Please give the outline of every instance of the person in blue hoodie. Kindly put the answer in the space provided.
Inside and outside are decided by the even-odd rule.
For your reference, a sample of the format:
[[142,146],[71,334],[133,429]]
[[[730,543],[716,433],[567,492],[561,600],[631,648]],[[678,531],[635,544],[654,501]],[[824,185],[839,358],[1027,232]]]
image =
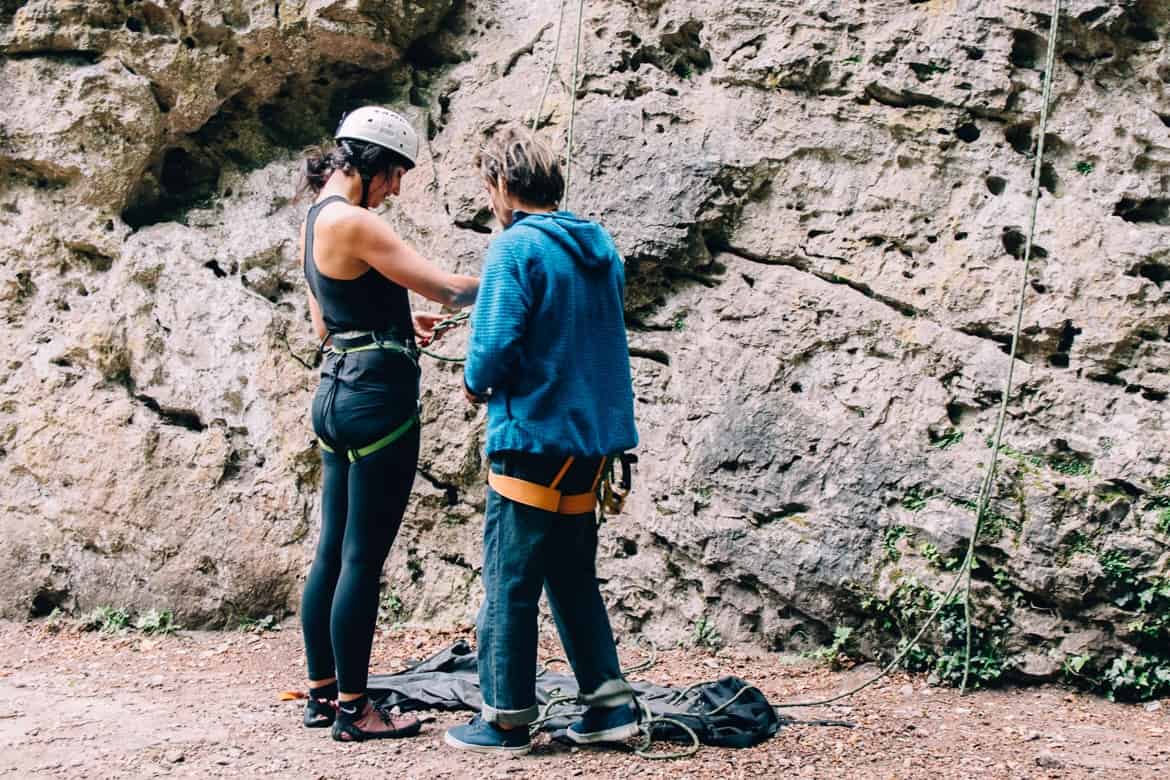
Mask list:
[[612,239],[600,225],[557,209],[565,188],[560,165],[550,148],[524,127],[509,126],[496,133],[476,159],[493,212],[505,230],[492,242],[485,260],[464,375],[464,390],[471,402],[488,404],[486,450],[491,469],[485,514],[483,576],[485,598],[477,623],[478,660],[483,709],[470,723],[450,729],[444,739],[452,747],[480,752],[522,754],[530,750],[528,725],[538,717],[535,693],[539,599],[543,588],[587,710],[568,730],[568,737],[579,744],[624,740],[638,732],[638,715],[631,688],[622,676],[608,617],[596,577],[597,527],[594,495],[605,459],[637,445],[628,345],[624,321],[624,266]]

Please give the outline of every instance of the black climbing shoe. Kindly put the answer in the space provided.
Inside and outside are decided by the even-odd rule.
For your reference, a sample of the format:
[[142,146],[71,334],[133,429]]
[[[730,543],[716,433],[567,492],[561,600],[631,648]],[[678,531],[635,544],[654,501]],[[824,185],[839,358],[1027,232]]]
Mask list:
[[310,696],[306,703],[304,714],[304,726],[308,728],[322,728],[331,726],[336,718],[337,701]]
[[413,737],[421,731],[421,722],[412,714],[402,714],[382,704],[376,705],[364,696],[360,699],[348,702],[339,702],[337,718],[332,727],[332,738],[337,741],[356,742],[374,739]]

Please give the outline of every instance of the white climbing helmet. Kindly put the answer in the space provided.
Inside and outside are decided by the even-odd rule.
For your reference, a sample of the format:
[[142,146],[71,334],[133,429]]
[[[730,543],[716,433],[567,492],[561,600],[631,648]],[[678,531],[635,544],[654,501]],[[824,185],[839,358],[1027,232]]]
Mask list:
[[407,119],[388,109],[376,106],[364,106],[344,116],[335,135],[336,140],[352,139],[372,143],[400,154],[414,165],[417,161],[419,142],[417,134]]

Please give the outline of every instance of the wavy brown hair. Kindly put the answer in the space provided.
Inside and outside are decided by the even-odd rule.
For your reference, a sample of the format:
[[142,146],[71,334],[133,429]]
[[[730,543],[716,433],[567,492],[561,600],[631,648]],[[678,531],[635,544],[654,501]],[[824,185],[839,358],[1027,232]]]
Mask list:
[[492,187],[504,183],[508,192],[522,201],[537,206],[555,208],[563,198],[565,185],[560,161],[550,147],[532,131],[520,124],[510,124],[495,133],[476,156],[475,163],[484,181]]

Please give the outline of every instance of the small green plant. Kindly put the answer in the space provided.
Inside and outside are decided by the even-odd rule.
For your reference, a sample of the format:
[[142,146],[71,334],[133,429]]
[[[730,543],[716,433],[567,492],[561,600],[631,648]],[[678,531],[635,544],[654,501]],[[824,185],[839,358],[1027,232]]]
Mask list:
[[[999,451],[1003,456],[1011,459],[1023,465],[1039,467],[1045,464],[1044,458],[1040,456],[1024,452],[1016,449],[1007,444],[1001,444]],[[985,441],[988,447],[992,446],[993,441],[989,436]]]
[[129,612],[125,609],[102,606],[93,610],[83,621],[83,626],[87,630],[110,634],[117,633],[130,627],[131,620]]
[[852,652],[853,648],[853,629],[846,626],[838,626],[834,632],[833,642],[828,646],[806,653],[806,657],[811,658],[827,666],[834,671],[851,666],[854,660]]
[[1070,555],[1085,554],[1091,554],[1096,551],[1091,538],[1079,532],[1074,532],[1069,536],[1068,549]]
[[1076,453],[1068,452],[1062,452],[1050,456],[1047,461],[1050,468],[1068,476],[1084,476],[1092,473],[1092,465]]
[[723,640],[716,626],[703,615],[694,623],[694,634],[693,638],[694,644],[698,647],[703,647],[713,651],[719,650],[723,644]]
[[1128,556],[1120,550],[1108,550],[1099,556],[1098,560],[1106,577],[1116,583],[1131,583],[1134,578],[1134,570]]
[[1170,694],[1170,663],[1165,659],[1143,656],[1137,657],[1120,657],[1115,659],[1102,675],[1102,682],[1106,690],[1106,696],[1111,700],[1118,699],[1140,701],[1150,700]]
[[392,589],[382,592],[379,602],[379,608],[378,619],[379,623],[388,623],[394,625],[400,623],[405,611],[404,605],[402,601]]
[[[937,622],[920,642],[905,655],[901,664],[910,671],[929,671],[933,679],[949,685],[958,685],[963,675],[966,638],[966,627],[962,600],[954,595],[945,604],[941,602],[943,596],[912,578],[905,578],[887,599],[871,597],[862,600],[861,607],[871,614],[880,630],[900,634],[899,653],[906,649],[910,638],[914,636],[922,622],[936,609],[940,610]],[[972,627],[971,683],[978,688],[998,681],[1011,664],[1004,651],[1004,644],[1011,624],[1005,612],[995,617],[989,625]]]
[[[980,526],[979,537],[980,541],[993,542],[1000,540],[1005,528],[1018,532],[1022,530],[1022,520],[1010,517],[997,511],[989,505],[985,509]],[[955,499],[951,501],[954,505],[975,513],[978,507],[976,503],[965,499]]]
[[1155,525],[1155,531],[1161,534],[1170,535],[1170,509],[1164,509],[1159,512]]
[[1080,175],[1088,175],[1092,173],[1094,169],[1094,165],[1091,161],[1083,160],[1076,164],[1075,169]]
[[949,427],[945,432],[938,436],[931,444],[932,447],[939,449],[946,449],[962,441],[964,437],[964,432]]
[[1092,656],[1085,654],[1067,657],[1062,666],[1063,673],[1066,678],[1075,677],[1083,677],[1082,672],[1090,661]]
[[883,536],[883,548],[888,559],[895,562],[901,559],[901,554],[897,547],[898,541],[907,535],[908,530],[905,526],[897,525],[886,529]]
[[917,512],[924,508],[929,495],[921,491],[917,486],[907,491],[903,496],[901,500],[902,506],[910,511]]
[[909,63],[909,66],[920,82],[926,82],[931,80],[935,75],[948,72],[950,68],[949,62],[935,62],[926,63]]
[[677,332],[683,332],[686,328],[687,312],[681,312],[676,314],[673,320],[672,325],[673,330]]
[[842,64],[860,64],[862,59],[860,55],[852,55],[842,60]]
[[935,544],[925,542],[919,545],[919,551],[929,564],[943,571],[953,571],[957,569],[961,562],[960,558],[952,556],[943,557]]
[[160,610],[152,609],[140,615],[134,623],[135,628],[148,635],[171,635],[181,628],[175,621],[172,610],[168,609]]
[[242,631],[253,633],[259,633],[281,631],[280,621],[275,615],[267,614],[260,618],[245,617],[240,620],[238,628]]

